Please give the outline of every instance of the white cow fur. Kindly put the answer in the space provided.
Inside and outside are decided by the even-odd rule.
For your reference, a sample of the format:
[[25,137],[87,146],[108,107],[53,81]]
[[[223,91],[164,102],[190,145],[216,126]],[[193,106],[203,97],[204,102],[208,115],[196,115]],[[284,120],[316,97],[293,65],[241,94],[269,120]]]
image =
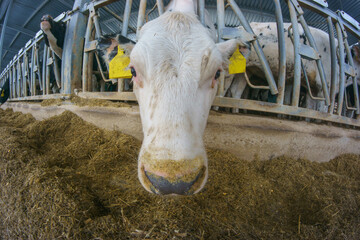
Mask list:
[[[254,32],[257,36],[264,53],[268,61],[275,80],[277,80],[279,75],[278,54],[277,28],[276,23],[257,23],[255,22],[250,24]],[[322,60],[327,81],[330,85],[331,75],[331,63],[329,38],[327,33],[318,29],[309,27],[314,38]],[[315,95],[322,96],[322,89],[321,80],[316,65],[315,61],[310,61],[302,59],[310,82],[312,93]],[[294,54],[292,41],[288,36],[288,31],[285,32],[286,48],[286,82],[288,86],[287,90],[291,88],[294,75]],[[237,74],[231,87],[234,76],[228,76],[226,82],[225,80],[226,87],[234,98],[240,98],[246,86],[247,85],[243,74]],[[253,75],[265,79],[259,60],[253,48],[250,55],[247,59],[247,73],[249,78]],[[325,102],[321,102],[316,108],[316,104],[307,94],[307,107],[319,110],[326,110],[323,106]],[[355,70],[358,74],[356,75],[360,77],[359,61],[354,58]],[[290,95],[291,91],[287,91],[287,96],[285,96],[285,103],[289,104]],[[285,22],[284,27],[287,30],[291,24]],[[302,73],[302,85],[305,86],[306,84]],[[303,30],[300,26],[300,34],[303,34]],[[301,43],[303,43],[303,39],[301,39]],[[265,83],[261,83],[262,86]]]
[[215,44],[213,32],[201,24],[195,14],[182,4],[173,4],[181,8],[174,8],[144,25],[141,30],[138,42],[132,50],[130,57],[131,61],[130,65],[136,72],[136,77],[133,77],[135,93],[139,104],[144,136],[138,162],[138,173],[140,181],[147,191],[153,192],[143,170],[150,171],[156,175],[171,179],[175,177],[182,181],[190,181],[186,179],[181,179],[182,176],[192,174],[205,169],[201,182],[187,194],[196,193],[205,185],[208,173],[207,166],[207,159],[202,139],[209,111],[217,90],[216,72],[226,67],[229,57],[240,44],[240,40],[232,40],[219,44]]

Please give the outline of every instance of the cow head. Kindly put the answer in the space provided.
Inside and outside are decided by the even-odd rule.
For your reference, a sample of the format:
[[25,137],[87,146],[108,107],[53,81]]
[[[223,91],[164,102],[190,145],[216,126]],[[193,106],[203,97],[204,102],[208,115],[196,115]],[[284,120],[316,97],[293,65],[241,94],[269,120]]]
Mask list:
[[231,55],[242,44],[238,39],[216,44],[209,29],[202,25],[195,14],[190,11],[182,12],[172,9],[156,19],[145,24],[140,31],[138,41],[132,50],[130,56],[130,67],[133,77],[134,89],[139,105],[144,137],[138,160],[138,176],[141,183],[147,191],[159,194],[172,194],[189,195],[199,192],[205,184],[208,176],[208,162],[203,141],[203,135],[211,105],[213,101],[217,90],[218,80]]
[[53,19],[52,16],[48,15],[44,15],[44,17],[43,15],[40,21],[40,28],[44,31],[49,31],[52,27],[53,23]]

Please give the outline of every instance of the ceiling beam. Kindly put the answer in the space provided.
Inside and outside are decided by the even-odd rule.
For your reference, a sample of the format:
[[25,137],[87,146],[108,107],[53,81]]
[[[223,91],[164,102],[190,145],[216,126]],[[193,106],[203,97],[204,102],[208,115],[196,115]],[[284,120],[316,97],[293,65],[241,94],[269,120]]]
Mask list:
[[3,46],[3,50],[8,51],[8,52],[17,54],[19,51],[19,49],[10,48]]
[[[22,33],[31,37],[34,37],[36,33],[36,32],[33,31],[25,28],[21,26],[14,24],[10,24],[8,23],[6,27],[9,29]],[[3,27],[3,24],[0,24],[0,27]]]
[[2,20],[5,15],[6,11],[11,0],[3,0],[1,4],[0,13],[0,21]]

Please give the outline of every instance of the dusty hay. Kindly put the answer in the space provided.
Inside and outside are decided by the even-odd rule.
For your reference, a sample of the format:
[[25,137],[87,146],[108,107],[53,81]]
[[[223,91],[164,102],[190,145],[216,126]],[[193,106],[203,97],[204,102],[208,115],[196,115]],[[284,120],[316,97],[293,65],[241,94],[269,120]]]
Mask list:
[[101,99],[88,99],[79,97],[75,95],[71,95],[71,102],[79,106],[89,106],[94,107],[98,106],[103,107],[115,107],[120,108],[126,107],[124,108],[129,108],[132,106],[128,104],[121,102],[115,102],[107,100]]
[[[78,106],[82,107],[86,106],[93,107],[106,107],[125,108],[131,108],[131,105],[123,102],[119,102],[111,101],[103,99],[90,99],[82,98],[73,94],[70,98],[70,102]],[[59,106],[63,104],[65,100],[59,99],[47,99],[42,101],[40,105],[44,107],[49,106]]]
[[343,155],[327,163],[320,164],[301,159],[296,160],[284,157],[277,158],[266,161],[244,161],[231,154],[212,149],[208,150],[208,156],[210,160],[209,173],[209,181],[205,190],[195,196],[187,197],[156,196],[145,191],[137,179],[136,158],[141,144],[133,138],[118,132],[99,129],[68,112],[41,122],[35,120],[27,115],[14,113],[10,110],[0,110],[0,132],[3,139],[0,144],[0,236],[4,239],[140,239],[144,238],[157,239],[313,239],[360,239],[360,155]]
[[63,104],[64,100],[60,99],[46,99],[40,102],[42,103],[40,105],[44,107],[47,106],[55,106],[53,105],[59,106]]

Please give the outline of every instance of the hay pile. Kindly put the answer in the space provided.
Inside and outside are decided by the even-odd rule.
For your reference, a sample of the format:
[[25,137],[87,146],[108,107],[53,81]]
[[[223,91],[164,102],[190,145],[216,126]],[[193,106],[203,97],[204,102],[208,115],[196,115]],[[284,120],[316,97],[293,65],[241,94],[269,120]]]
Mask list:
[[[81,107],[85,106],[96,107],[106,107],[125,108],[131,108],[131,105],[123,102],[115,102],[103,99],[90,99],[82,98],[73,94],[73,95],[70,96],[70,102],[76,105]],[[41,102],[41,106],[45,107],[46,106],[55,106],[53,105],[59,106],[63,104],[65,100],[59,99],[46,99]]]
[[2,139],[0,145],[0,239],[144,239],[300,239],[360,239],[360,155],[343,155],[327,163],[320,164],[301,159],[297,160],[283,157],[263,162],[255,160],[251,162],[244,161],[230,154],[212,149],[208,150],[209,163],[209,180],[204,191],[194,196],[186,197],[158,196],[145,192],[137,179],[137,159],[140,143],[133,138],[118,132],[103,130],[85,122],[69,111],[44,121],[36,121],[31,116],[0,109],[0,132]]

